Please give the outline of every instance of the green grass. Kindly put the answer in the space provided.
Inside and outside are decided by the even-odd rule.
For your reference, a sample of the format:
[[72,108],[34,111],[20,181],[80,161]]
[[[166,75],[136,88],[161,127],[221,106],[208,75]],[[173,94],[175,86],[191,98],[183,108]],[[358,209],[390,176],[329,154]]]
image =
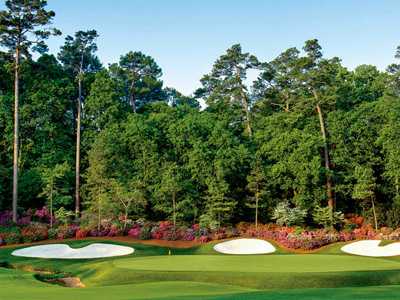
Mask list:
[[252,273],[256,272],[265,273],[277,273],[334,272],[361,271],[392,270],[400,269],[400,262],[373,258],[350,256],[316,255],[304,254],[302,255],[254,255],[245,257],[236,255],[225,255],[221,256],[209,255],[181,255],[167,256],[145,257],[134,259],[122,259],[114,262],[114,266],[118,268],[153,271],[168,271],[173,272],[178,271],[201,272],[235,272]]
[[[0,268],[0,299],[58,300],[69,299],[101,300],[120,299],[177,299],[297,299],[355,299],[400,299],[400,258],[371,258],[347,255],[340,252],[341,244],[332,245],[312,254],[294,254],[278,249],[277,254],[246,256],[222,255],[214,252],[211,244],[189,249],[171,249],[173,255],[169,256],[167,248],[139,244],[117,243],[135,247],[135,253],[126,257],[107,259],[85,260],[51,260],[14,257],[9,254],[15,249],[0,249],[0,262],[12,265],[18,269]],[[80,277],[87,287],[83,289],[72,289],[48,284],[36,280],[33,272],[23,271],[32,268],[38,270],[47,270],[66,273]],[[74,241],[67,243],[74,247],[83,247],[94,241]]]

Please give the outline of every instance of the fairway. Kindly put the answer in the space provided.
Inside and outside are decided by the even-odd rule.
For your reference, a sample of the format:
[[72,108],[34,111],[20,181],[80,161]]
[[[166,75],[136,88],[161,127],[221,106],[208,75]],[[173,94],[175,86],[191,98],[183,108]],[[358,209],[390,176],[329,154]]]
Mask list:
[[353,256],[337,255],[308,255],[274,255],[236,256],[225,255],[221,256],[211,255],[194,255],[164,256],[148,257],[133,259],[123,259],[119,260],[114,263],[116,267],[137,270],[170,271],[213,272],[273,272],[292,272],[296,273],[311,272],[335,272],[358,271],[391,270],[400,269],[400,262],[391,260],[386,260]]

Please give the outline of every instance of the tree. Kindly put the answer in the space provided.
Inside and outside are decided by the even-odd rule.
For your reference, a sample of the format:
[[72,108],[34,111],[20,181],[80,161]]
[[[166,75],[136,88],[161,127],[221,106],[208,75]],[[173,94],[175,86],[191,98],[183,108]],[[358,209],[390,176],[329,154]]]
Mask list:
[[142,211],[146,204],[146,200],[140,188],[141,187],[134,186],[139,182],[133,182],[128,186],[114,179],[110,179],[110,190],[109,192],[110,198],[117,202],[116,205],[118,214],[121,210],[124,212],[123,216],[124,224],[123,229],[126,230],[127,226],[128,216],[133,209],[137,215]]
[[84,142],[89,149],[92,146],[95,136],[108,126],[124,120],[127,115],[127,105],[122,101],[123,95],[122,87],[116,79],[110,76],[110,73],[106,70],[102,70],[96,74],[93,82],[90,87],[90,91],[86,100],[85,101],[85,118],[83,124],[85,129],[84,134]]
[[301,58],[299,62],[302,66],[302,71],[300,74],[299,78],[306,90],[304,91],[310,96],[309,100],[316,111],[318,116],[320,126],[320,130],[323,143],[323,154],[325,170],[326,184],[326,194],[328,202],[328,206],[333,210],[335,205],[334,196],[334,187],[330,158],[328,137],[325,119],[323,109],[323,105],[327,106],[334,105],[336,98],[335,89],[336,77],[340,69],[339,58],[328,59],[324,59],[321,51],[321,47],[316,39],[306,41],[303,49],[306,53],[306,56]]
[[183,105],[187,105],[193,108],[199,109],[200,108],[200,104],[199,103],[194,97],[186,96],[182,94],[178,91],[176,89],[168,87],[164,89],[164,93],[168,104],[173,107],[175,107]]
[[111,72],[112,72],[124,82],[125,89],[127,92],[128,100],[133,112],[136,113],[138,108],[147,103],[163,100],[163,93],[162,88],[163,82],[159,79],[162,75],[162,71],[153,58],[140,52],[134,52],[130,51],[125,55],[121,56],[119,64],[115,64],[110,67]]
[[71,198],[68,194],[68,190],[66,190],[66,186],[63,180],[66,174],[69,170],[69,167],[67,161],[62,164],[58,164],[52,168],[48,168],[42,171],[42,178],[44,182],[44,186],[41,195],[47,198],[48,205],[50,209],[50,227],[54,226],[53,225],[53,216],[54,206],[60,207],[69,204]]
[[208,220],[209,224],[204,224],[218,229],[224,221],[229,220],[233,213],[234,209],[237,204],[235,200],[227,196],[229,187],[226,181],[223,177],[223,174],[221,168],[217,166],[213,173],[207,180],[206,206],[205,212],[200,218],[201,221]]
[[19,143],[19,99],[20,85],[19,81],[20,77],[20,62],[22,57],[30,58],[30,50],[43,53],[48,49],[44,41],[52,35],[61,35],[60,31],[56,29],[48,29],[45,26],[50,24],[55,14],[53,11],[46,11],[47,0],[30,0],[26,1],[20,0],[8,0],[5,2],[7,9],[0,12],[0,44],[10,50],[14,55],[14,136],[13,181],[13,201],[12,205],[13,213],[13,222],[17,221],[18,183]]
[[65,44],[61,47],[61,51],[58,56],[58,57],[66,69],[68,71],[75,77],[78,83],[78,91],[76,117],[76,163],[75,170],[76,168],[75,183],[75,213],[78,217],[80,213],[80,173],[81,151],[81,124],[83,95],[82,92],[82,82],[86,73],[96,71],[101,67],[97,57],[93,54],[98,50],[95,41],[98,36],[97,32],[93,30],[88,31],[79,31],[75,33],[75,37],[69,36],[66,37]]
[[249,204],[250,207],[255,208],[255,226],[257,231],[258,225],[259,212],[260,200],[265,196],[266,192],[266,179],[263,171],[261,168],[261,164],[256,157],[256,162],[253,168],[247,178],[248,183],[247,188],[252,194],[254,196],[250,197],[252,203]]
[[257,68],[259,63],[256,57],[247,53],[243,53],[240,44],[236,44],[229,48],[214,64],[211,73],[204,76],[201,80],[202,87],[196,91],[196,97],[205,99],[205,100],[208,105],[217,104],[221,102],[225,105],[241,106],[241,115],[245,130],[248,136],[252,135],[250,104],[250,100],[245,82],[249,70]]
[[166,207],[170,207],[172,204],[172,218],[173,222],[174,234],[176,229],[177,209],[178,193],[182,190],[181,181],[179,177],[180,176],[179,169],[176,163],[172,162],[166,162],[163,167],[163,171],[160,185],[159,190],[160,196],[166,199],[170,199],[170,204],[158,206],[164,211],[171,211]]
[[254,96],[258,102],[267,103],[274,111],[278,110],[279,111],[289,112],[296,98],[300,96],[297,78],[301,69],[298,62],[300,51],[295,48],[291,48],[285,51],[272,61],[269,63],[265,63],[261,64],[261,71],[257,79],[253,84],[253,92]]
[[85,201],[85,205],[92,214],[96,216],[97,228],[100,232],[102,217],[111,211],[111,210],[108,192],[110,183],[106,175],[107,173],[107,161],[103,150],[104,144],[102,139],[100,139],[95,142],[95,147],[93,147],[89,153],[89,167],[86,173],[86,182],[84,186],[85,193],[87,196],[87,201]]
[[374,223],[376,231],[378,229],[378,225],[376,212],[375,207],[375,200],[376,178],[374,177],[372,168],[364,166],[357,166],[355,170],[355,177],[357,182],[354,186],[353,194],[353,198],[358,200],[365,201],[369,201],[371,204],[371,208],[373,215]]

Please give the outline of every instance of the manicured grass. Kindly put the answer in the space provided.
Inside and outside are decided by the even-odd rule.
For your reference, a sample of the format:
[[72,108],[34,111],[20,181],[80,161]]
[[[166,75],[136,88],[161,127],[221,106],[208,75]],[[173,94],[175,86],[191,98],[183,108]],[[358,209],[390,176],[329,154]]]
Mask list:
[[114,262],[115,267],[137,270],[158,271],[168,271],[172,272],[177,271],[206,272],[235,272],[252,273],[256,272],[281,273],[289,272],[293,273],[316,272],[335,272],[358,271],[391,270],[400,269],[400,262],[381,259],[353,256],[314,255],[306,254],[301,255],[252,255],[246,256],[232,255],[224,255],[220,256],[210,255],[181,255],[167,256],[145,257],[134,259],[122,259]]
[[[135,253],[126,257],[90,260],[55,260],[14,257],[9,254],[15,249],[0,249],[0,261],[19,268],[20,270],[0,268],[0,299],[58,300],[71,299],[99,300],[140,299],[257,299],[353,299],[396,299],[400,292],[400,258],[371,258],[347,255],[340,252],[341,244],[329,246],[314,254],[293,254],[278,249],[277,254],[241,256],[216,254],[210,244],[190,249],[171,249],[172,255],[168,255],[169,248],[130,243],[116,243],[135,247]],[[81,289],[71,289],[40,282],[34,278],[34,273],[22,270],[31,268],[61,272],[80,277],[87,288]],[[88,245],[94,241],[73,241],[67,243],[74,247],[80,247]]]

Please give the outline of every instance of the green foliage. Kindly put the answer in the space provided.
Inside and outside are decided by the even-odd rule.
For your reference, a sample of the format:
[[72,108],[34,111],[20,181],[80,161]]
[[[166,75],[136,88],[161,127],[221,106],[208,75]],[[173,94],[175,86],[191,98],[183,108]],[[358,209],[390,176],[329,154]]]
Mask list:
[[68,224],[72,218],[75,214],[71,211],[66,210],[64,207],[61,207],[54,213],[56,220],[62,224]]
[[290,207],[289,203],[287,202],[282,202],[277,205],[273,212],[272,220],[273,218],[279,226],[285,226],[302,225],[307,215],[307,210],[299,207]]
[[344,221],[344,216],[342,212],[338,211],[334,211],[329,207],[324,207],[316,206],[313,211],[313,219],[315,223],[329,229],[338,226],[342,225]]
[[[398,145],[400,141],[399,66],[393,63],[385,73],[370,65],[360,65],[352,71],[342,66],[339,58],[325,58],[318,40],[307,40],[302,50],[290,48],[268,62],[261,62],[254,55],[244,52],[239,44],[233,45],[215,61],[210,72],[203,77],[194,97],[183,95],[172,87],[163,87],[161,68],[153,58],[139,51],[131,51],[121,56],[119,62],[103,69],[97,55],[96,30],[87,30],[67,37],[57,56],[43,54],[34,60],[26,55],[21,63],[20,138],[20,209],[37,208],[47,204],[51,207],[71,209],[74,190],[73,169],[77,131],[82,130],[81,166],[82,196],[84,200],[82,222],[100,228],[103,220],[120,218],[129,219],[143,218],[154,221],[170,219],[177,223],[197,223],[214,228],[241,221],[269,222],[272,218],[281,224],[299,224],[310,219],[302,217],[304,210],[317,212],[335,199],[338,210],[348,213],[364,213],[369,221],[373,215],[376,224],[397,226],[396,216],[400,200],[400,154]],[[0,205],[0,209],[9,209],[12,183],[13,97],[13,57],[0,51]],[[0,20],[14,22],[0,28],[2,44],[8,47],[21,1],[7,1],[8,11],[3,11]],[[32,26],[40,28],[53,18],[54,12],[44,11],[45,1],[25,2],[34,13],[43,12]],[[321,217],[316,223],[330,227],[336,223]],[[83,109],[81,127],[77,128],[78,107]],[[36,32],[42,42],[53,31]],[[249,83],[249,73],[258,71],[255,82]],[[208,106],[200,112],[198,99],[204,100]],[[34,45],[27,40],[23,47],[32,50]],[[284,201],[291,203],[285,207],[276,206]]]

